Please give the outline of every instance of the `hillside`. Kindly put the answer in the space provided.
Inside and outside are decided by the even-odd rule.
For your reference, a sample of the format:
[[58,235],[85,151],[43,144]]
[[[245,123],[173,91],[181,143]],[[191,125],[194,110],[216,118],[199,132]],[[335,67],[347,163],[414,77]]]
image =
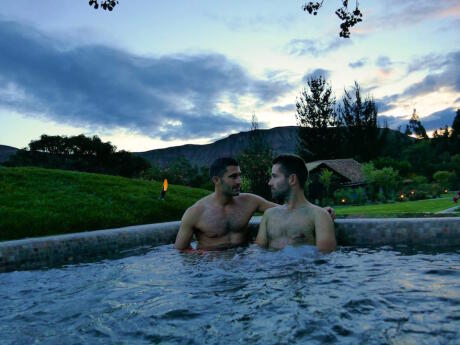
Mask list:
[[197,200],[211,192],[182,186],[170,185],[164,202],[158,199],[162,186],[161,182],[137,180],[113,176],[38,168],[10,168],[0,167],[0,240],[13,239],[119,227],[132,225],[179,220],[185,210]]
[[[248,143],[250,131],[234,134],[210,144],[202,145],[184,145],[142,152],[136,152],[134,153],[148,160],[152,163],[163,167],[169,165],[176,159],[181,156],[185,157],[188,160],[194,165],[201,166],[209,166],[212,161],[219,157],[226,156],[236,157],[245,149]],[[296,151],[297,139],[297,126],[287,126],[285,127],[277,127],[270,129],[257,130],[263,134],[265,140],[274,153],[293,153]],[[390,138],[397,138],[404,142],[408,142],[414,140],[397,131],[390,130]]]
[[[250,131],[234,134],[210,144],[202,145],[186,145],[171,147],[167,148],[135,153],[155,164],[162,166],[168,165],[181,156],[187,158],[192,164],[200,166],[209,166],[212,161],[219,157],[226,156],[230,156],[234,157],[247,147]],[[275,152],[294,152],[297,141],[297,127],[293,126],[279,127],[263,130],[258,130],[263,134],[266,141]]]
[[10,155],[14,154],[18,149],[13,147],[4,145],[0,145],[0,163],[2,163],[8,160]]

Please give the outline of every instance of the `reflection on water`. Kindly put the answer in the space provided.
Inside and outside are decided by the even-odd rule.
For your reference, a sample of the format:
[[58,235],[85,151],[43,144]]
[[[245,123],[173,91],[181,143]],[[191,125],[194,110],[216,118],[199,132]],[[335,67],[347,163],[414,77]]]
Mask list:
[[0,330],[3,344],[56,344],[87,343],[96,344],[125,343],[129,344],[160,343],[249,343],[272,344],[293,342],[315,344],[333,343],[348,344],[441,344],[454,343],[460,339],[460,273],[459,268],[460,250],[439,253],[423,251],[413,248],[343,248],[325,256],[311,246],[289,247],[279,251],[270,251],[253,246],[217,252],[193,253],[179,253],[170,246],[161,246],[129,257],[56,269],[0,274]]

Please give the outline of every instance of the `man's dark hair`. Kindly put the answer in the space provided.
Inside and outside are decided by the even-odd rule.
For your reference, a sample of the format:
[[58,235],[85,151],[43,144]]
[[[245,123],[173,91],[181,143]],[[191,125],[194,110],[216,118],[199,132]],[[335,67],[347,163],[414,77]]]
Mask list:
[[239,166],[238,162],[234,159],[230,157],[222,157],[217,159],[211,164],[210,169],[210,176],[211,180],[214,176],[218,176],[220,178],[222,178],[228,166]]
[[284,175],[287,176],[294,174],[296,175],[299,181],[299,185],[303,187],[308,178],[308,172],[305,161],[300,157],[296,155],[292,154],[283,154],[276,157],[272,162],[273,165],[278,164],[281,166],[280,168]]

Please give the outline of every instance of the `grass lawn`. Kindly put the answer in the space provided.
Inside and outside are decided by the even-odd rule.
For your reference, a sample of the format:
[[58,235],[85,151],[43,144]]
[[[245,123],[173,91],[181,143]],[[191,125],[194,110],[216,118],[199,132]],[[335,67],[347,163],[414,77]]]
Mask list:
[[14,239],[118,227],[132,225],[179,220],[185,209],[201,198],[211,192],[182,186],[170,185],[164,201],[158,200],[162,186],[162,182],[152,182],[105,175],[37,168],[12,168],[0,167],[0,240]]
[[435,213],[455,206],[454,202],[452,201],[453,193],[448,194],[436,199],[432,199],[400,202],[381,204],[358,206],[340,206],[334,207],[338,216],[356,215],[365,216],[401,216],[402,214],[419,215],[429,213]]

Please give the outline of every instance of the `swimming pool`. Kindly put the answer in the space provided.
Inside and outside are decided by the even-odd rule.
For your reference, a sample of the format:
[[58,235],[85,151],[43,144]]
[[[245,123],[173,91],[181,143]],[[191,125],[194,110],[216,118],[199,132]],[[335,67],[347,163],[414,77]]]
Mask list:
[[251,343],[270,344],[286,343],[333,344],[458,344],[460,337],[460,248],[447,251],[421,250],[406,247],[342,248],[329,255],[318,254],[315,248],[306,246],[286,249],[277,252],[267,251],[254,246],[201,255],[177,253],[170,244],[131,252],[132,256],[45,270],[23,271],[0,274],[0,328],[2,344],[102,344],[119,343],[134,344],[167,343],[196,344],[204,343],[217,344]]

